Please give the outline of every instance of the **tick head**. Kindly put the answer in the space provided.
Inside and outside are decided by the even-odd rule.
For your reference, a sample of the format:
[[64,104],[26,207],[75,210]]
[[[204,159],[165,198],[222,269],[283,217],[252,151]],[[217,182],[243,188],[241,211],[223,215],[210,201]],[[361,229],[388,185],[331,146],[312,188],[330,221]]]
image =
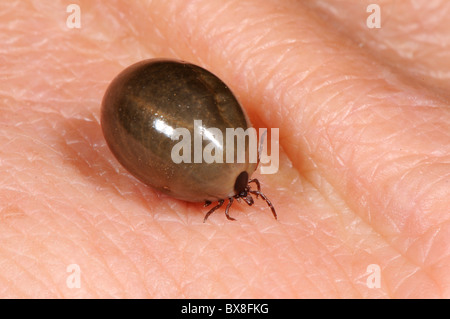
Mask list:
[[[244,171],[240,173],[236,179],[234,187],[235,194],[240,196],[238,197],[244,197],[245,197],[247,192],[248,179],[249,179],[248,173],[245,171]],[[245,193],[245,195],[243,196],[243,193]]]

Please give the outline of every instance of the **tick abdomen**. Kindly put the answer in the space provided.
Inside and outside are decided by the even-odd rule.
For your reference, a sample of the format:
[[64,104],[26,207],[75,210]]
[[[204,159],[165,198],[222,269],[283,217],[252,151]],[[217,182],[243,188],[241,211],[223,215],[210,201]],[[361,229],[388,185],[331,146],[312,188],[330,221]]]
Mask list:
[[[247,161],[243,163],[226,163],[226,128],[241,128],[245,130],[251,126],[246,114],[229,88],[219,79],[207,70],[185,62],[166,60],[145,60],[129,67],[116,77],[108,88],[102,103],[102,112],[101,117],[103,133],[112,152],[123,166],[137,178],[156,189],[173,197],[192,202],[215,201],[237,195],[234,189],[237,177],[245,171],[250,177],[258,164]],[[194,163],[194,141],[195,121],[201,121],[202,129],[217,128],[222,132],[223,138],[217,146],[223,149],[223,163]],[[177,128],[186,128],[192,137],[191,163],[175,163],[171,155],[174,147],[180,140],[172,140],[172,135]],[[211,142],[203,133],[202,150]],[[245,151],[248,156],[249,146],[247,142]]]

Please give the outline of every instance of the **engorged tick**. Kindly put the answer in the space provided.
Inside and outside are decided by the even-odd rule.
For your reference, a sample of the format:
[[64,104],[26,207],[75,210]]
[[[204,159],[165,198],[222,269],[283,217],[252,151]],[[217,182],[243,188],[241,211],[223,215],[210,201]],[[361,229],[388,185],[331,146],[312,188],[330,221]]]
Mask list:
[[[228,199],[225,213],[228,220],[236,220],[229,215],[229,210],[234,200],[243,199],[250,207],[254,203],[252,194],[265,200],[276,220],[277,215],[272,203],[261,191],[258,179],[249,179],[259,164],[249,161],[249,145],[245,142],[245,161],[241,163],[237,161],[227,162],[223,151],[223,162],[196,162],[192,153],[187,156],[192,160],[179,162],[173,160],[173,152],[180,136],[175,136],[176,129],[183,128],[195,137],[199,130],[195,126],[200,120],[203,139],[200,143],[202,152],[212,141],[218,149],[226,150],[226,139],[221,141],[214,138],[214,131],[207,128],[218,128],[225,137],[226,128],[241,128],[245,131],[252,126],[247,116],[236,98],[228,87],[217,77],[203,68],[186,62],[166,59],[150,59],[133,64],[120,73],[110,84],[102,101],[101,122],[103,133],[110,149],[121,164],[132,174],[146,184],[175,198],[191,202],[205,202],[205,207],[217,200],[218,204],[211,208],[204,217],[204,221]],[[191,141],[190,150],[194,151],[196,145]],[[256,190],[251,188],[250,183],[256,184]],[[235,155],[238,149],[234,144]]]

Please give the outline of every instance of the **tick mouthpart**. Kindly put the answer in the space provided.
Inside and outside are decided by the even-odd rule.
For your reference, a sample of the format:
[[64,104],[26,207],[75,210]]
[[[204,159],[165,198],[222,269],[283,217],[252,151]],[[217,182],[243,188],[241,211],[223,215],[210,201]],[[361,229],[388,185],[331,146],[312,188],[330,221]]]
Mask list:
[[[231,217],[229,214],[229,210],[234,200],[234,198],[238,200],[243,199],[250,207],[255,203],[251,194],[254,194],[256,197],[261,196],[262,199],[266,201],[267,204],[271,210],[273,215],[276,220],[278,220],[277,215],[275,209],[273,205],[266,195],[261,192],[260,188],[260,184],[257,179],[253,179],[247,182],[249,183],[245,187],[243,191],[233,196],[228,198],[229,202],[225,210],[225,214],[227,219],[235,221],[236,219]],[[203,222],[206,222],[209,216],[223,205],[225,200],[219,200],[217,205],[210,209],[206,214]],[[256,184],[258,190],[252,190],[250,184],[252,182]],[[212,203],[206,200],[204,208]]]

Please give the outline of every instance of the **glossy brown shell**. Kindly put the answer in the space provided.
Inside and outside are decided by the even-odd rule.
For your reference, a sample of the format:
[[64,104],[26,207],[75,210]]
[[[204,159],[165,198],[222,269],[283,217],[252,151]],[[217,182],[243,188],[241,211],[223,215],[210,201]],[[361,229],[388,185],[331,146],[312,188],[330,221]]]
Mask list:
[[[226,128],[242,128],[246,130],[251,125],[244,111],[230,89],[218,78],[207,70],[186,62],[169,60],[151,59],[134,64],[123,71],[110,84],[103,99],[101,113],[101,123],[104,136],[111,151],[122,165],[136,177],[148,185],[175,198],[193,202],[214,201],[227,198],[235,195],[234,185],[240,173],[246,171],[250,177],[256,168],[257,163],[225,163],[225,151],[223,159],[224,163],[173,163],[171,156],[172,147],[179,142],[155,129],[156,121],[172,128],[187,128],[194,139],[194,120],[201,120],[204,128],[219,128],[223,135],[223,149],[226,150]],[[204,148],[209,141],[203,141]],[[246,143],[246,151],[248,155],[248,143]],[[195,150],[192,144],[191,151]]]

